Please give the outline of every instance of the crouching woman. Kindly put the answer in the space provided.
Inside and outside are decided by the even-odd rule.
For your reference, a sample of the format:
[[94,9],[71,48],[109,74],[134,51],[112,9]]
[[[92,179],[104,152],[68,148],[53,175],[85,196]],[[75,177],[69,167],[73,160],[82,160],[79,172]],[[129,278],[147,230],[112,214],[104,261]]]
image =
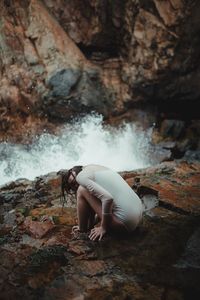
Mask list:
[[[68,193],[75,192],[77,200],[77,213],[78,225],[73,227],[72,232],[75,233],[87,233],[89,230],[89,238],[92,240],[101,240],[104,235],[109,232],[120,233],[125,233],[134,231],[141,221],[143,208],[141,200],[122,177],[116,172],[104,166],[96,165],[88,165],[84,166],[76,166],[67,171],[62,174],[62,195],[65,200],[65,192]],[[100,226],[94,226],[97,218],[100,220]]]

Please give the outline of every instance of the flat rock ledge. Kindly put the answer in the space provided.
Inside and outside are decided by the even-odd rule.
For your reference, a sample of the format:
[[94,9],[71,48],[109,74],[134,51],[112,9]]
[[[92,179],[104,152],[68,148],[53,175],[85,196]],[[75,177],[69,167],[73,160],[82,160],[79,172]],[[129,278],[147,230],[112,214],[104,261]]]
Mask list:
[[66,207],[62,208],[59,201],[60,191],[60,178],[54,172],[42,177],[37,177],[33,182],[23,178],[0,187],[0,299],[44,299],[49,300],[60,299],[116,299],[179,300],[200,299],[200,190],[199,186],[200,162],[173,161],[163,163],[157,166],[145,169],[121,173],[128,183],[139,195],[142,199],[144,204],[144,219],[136,231],[130,235],[124,236],[107,236],[100,242],[93,242],[87,239],[74,240],[71,235],[71,228],[76,222],[76,214],[75,201],[73,197],[69,198]]

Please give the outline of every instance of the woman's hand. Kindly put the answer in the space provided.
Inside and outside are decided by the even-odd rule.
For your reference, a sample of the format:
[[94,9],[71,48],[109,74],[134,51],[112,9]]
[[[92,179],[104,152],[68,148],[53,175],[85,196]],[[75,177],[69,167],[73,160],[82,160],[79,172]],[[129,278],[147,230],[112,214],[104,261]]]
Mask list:
[[98,227],[94,227],[91,231],[89,236],[90,240],[97,240],[98,238],[99,242],[105,234],[106,232],[106,231],[102,226]]

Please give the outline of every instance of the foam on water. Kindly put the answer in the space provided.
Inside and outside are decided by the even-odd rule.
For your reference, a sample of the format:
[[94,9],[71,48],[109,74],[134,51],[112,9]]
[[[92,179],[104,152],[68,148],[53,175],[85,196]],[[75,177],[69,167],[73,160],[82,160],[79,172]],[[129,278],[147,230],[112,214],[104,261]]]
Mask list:
[[12,180],[19,178],[24,178],[33,179],[37,176],[53,171],[57,171],[64,168],[68,168],[74,165],[84,165],[92,163],[105,165],[117,171],[131,170],[148,166],[150,165],[150,160],[148,154],[148,150],[150,146],[150,132],[145,132],[138,130],[134,124],[128,123],[116,128],[109,126],[103,126],[102,120],[102,116],[98,115],[89,115],[71,124],[66,125],[59,136],[45,133],[39,137],[30,145],[9,144],[5,142],[0,144],[0,185]]

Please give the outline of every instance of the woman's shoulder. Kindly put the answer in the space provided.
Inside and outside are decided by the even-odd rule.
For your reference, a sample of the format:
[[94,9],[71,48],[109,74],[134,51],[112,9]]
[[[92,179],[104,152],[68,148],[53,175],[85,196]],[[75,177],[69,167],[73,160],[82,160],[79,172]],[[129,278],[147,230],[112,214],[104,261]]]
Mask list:
[[90,178],[90,179],[94,177],[93,176],[94,170],[93,169],[88,166],[90,165],[86,166],[83,167],[81,172],[78,172],[80,173],[76,176],[76,180],[79,181],[80,181]]
[[105,166],[96,164],[90,164],[85,166],[84,165],[83,170],[90,170],[94,171],[103,170],[108,170],[109,168]]
[[80,181],[84,181],[88,179],[94,180],[94,174],[99,171],[105,170],[109,170],[109,168],[107,168],[107,167],[95,164],[91,164],[89,165],[83,166],[83,168],[81,172],[76,176],[76,180],[80,182]]

